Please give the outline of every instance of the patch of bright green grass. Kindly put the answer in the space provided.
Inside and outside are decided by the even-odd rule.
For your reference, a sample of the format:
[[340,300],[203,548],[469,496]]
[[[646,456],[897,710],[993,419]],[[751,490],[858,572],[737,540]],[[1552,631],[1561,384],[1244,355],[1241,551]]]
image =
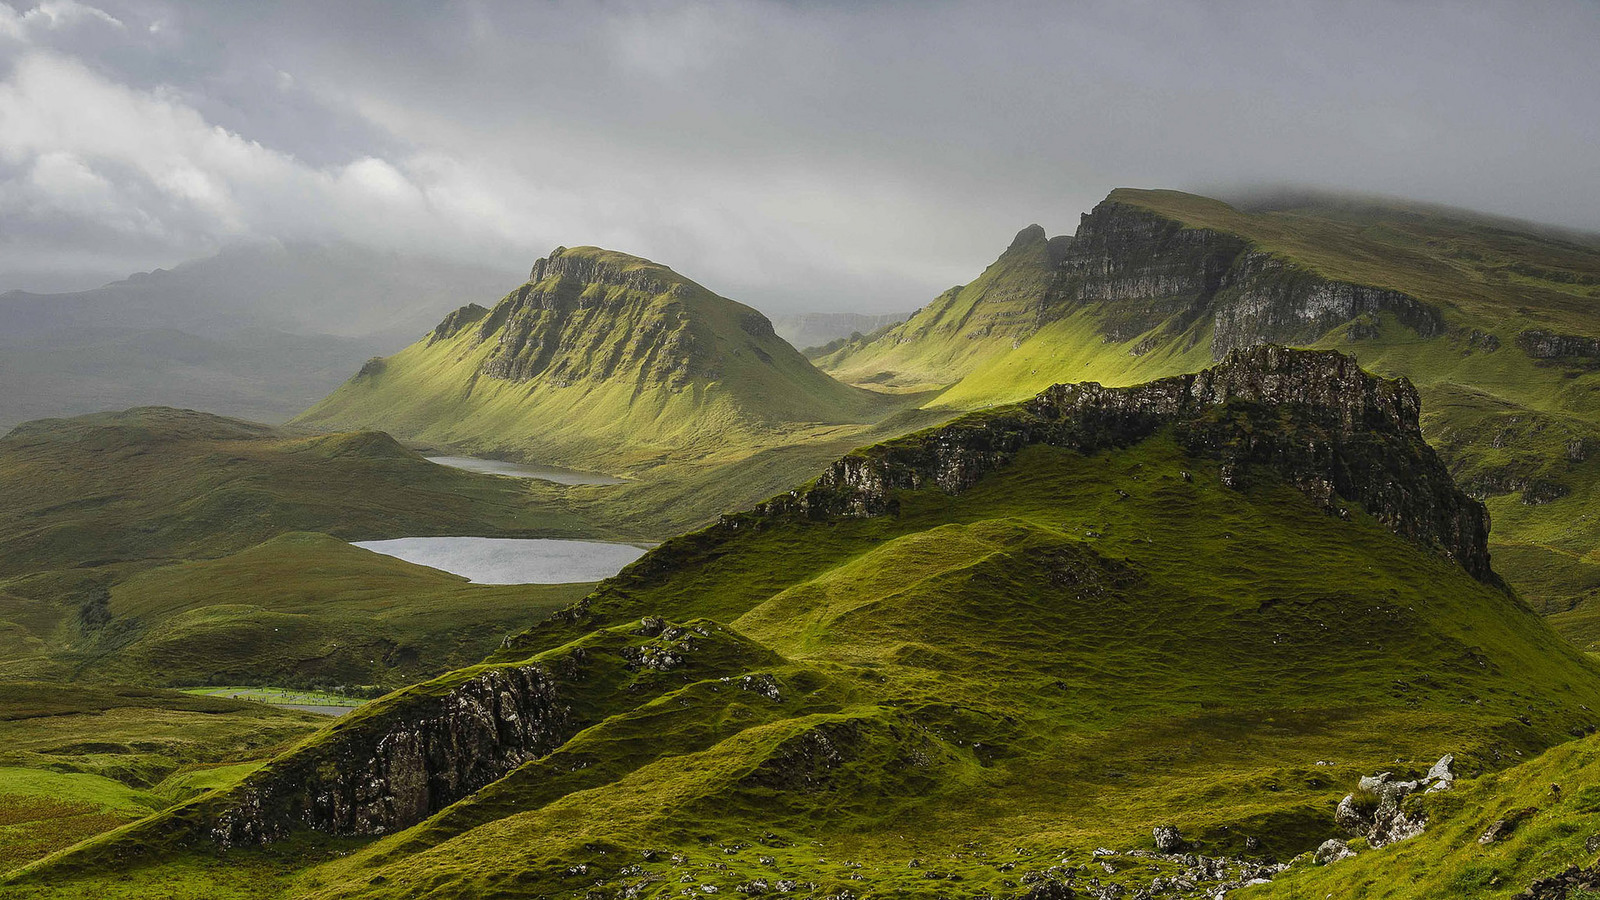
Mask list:
[[[20,867],[87,838],[128,823],[202,791],[230,784],[261,761],[326,720],[322,717],[225,699],[122,686],[59,685],[35,682],[0,682],[0,872]],[[254,760],[219,766],[218,760]]]

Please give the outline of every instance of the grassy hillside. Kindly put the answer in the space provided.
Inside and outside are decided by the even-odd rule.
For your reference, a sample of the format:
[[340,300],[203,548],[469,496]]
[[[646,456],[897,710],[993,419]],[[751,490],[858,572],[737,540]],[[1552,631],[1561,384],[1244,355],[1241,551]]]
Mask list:
[[[1600,344],[1590,340],[1600,334],[1600,238],[1550,232],[1531,225],[1402,203],[1308,197],[1241,208],[1180,192],[1120,189],[1090,213],[1048,278],[1013,279],[1021,304],[1038,308],[1038,326],[1010,342],[961,341],[929,333],[882,336],[827,357],[823,364],[841,378],[890,383],[903,379],[949,386],[923,404],[931,409],[972,409],[1024,399],[1051,383],[1093,381],[1109,385],[1132,384],[1209,365],[1221,347],[1262,339],[1350,351],[1374,372],[1412,379],[1426,399],[1424,425],[1461,482],[1492,505],[1496,553],[1504,572],[1533,605],[1555,614],[1574,637],[1593,644],[1600,632],[1588,625],[1600,545],[1600,473],[1592,459],[1600,441]],[[973,353],[959,362],[949,358],[952,345],[971,344]],[[1020,305],[1012,298],[994,306],[1000,316]],[[1348,315],[1326,313],[1349,299]],[[981,319],[981,301],[966,313]]]
[[[1332,896],[1384,900],[1418,900],[1441,897],[1514,897],[1537,881],[1559,876],[1570,867],[1585,867],[1591,889],[1571,888],[1563,896],[1575,900],[1595,898],[1595,854],[1591,847],[1596,812],[1600,812],[1600,738],[1590,737],[1564,744],[1518,766],[1457,785],[1451,792],[1427,795],[1416,805],[1429,818],[1429,830],[1416,838],[1324,867],[1302,864],[1274,884],[1243,891],[1239,896],[1251,900]],[[1519,822],[1506,838],[1486,845],[1478,841],[1496,822],[1506,820]]]
[[1046,295],[1060,257],[1063,239],[1049,240],[1041,226],[1033,225],[1019,233],[1005,252],[972,283],[946,291],[904,323],[837,347],[816,359],[819,365],[844,381],[892,390],[941,388],[1029,338],[1045,320]]
[[380,428],[406,438],[482,453],[617,472],[642,470],[678,459],[733,461],[764,447],[801,441],[809,427],[869,422],[886,412],[885,398],[833,381],[782,340],[758,311],[714,294],[664,266],[620,253],[588,247],[558,250],[536,266],[530,280],[489,309],[473,306],[455,312],[427,337],[396,355],[373,363],[297,420],[300,424],[337,428]]
[[265,758],[322,722],[321,717],[247,703],[139,688],[72,686],[0,681],[0,803],[0,873],[19,867],[90,836],[143,817],[205,789],[230,784]]
[[[994,411],[851,457],[896,466],[934,453],[933,472],[985,460],[974,479],[904,489],[847,459],[833,472],[858,473],[861,491],[887,491],[879,514],[830,515],[830,497],[859,497],[828,481],[705,531],[667,542],[573,608],[535,627],[483,665],[381,699],[247,777],[238,789],[204,797],[91,844],[11,885],[18,897],[127,896],[158,888],[173,896],[446,897],[611,894],[675,897],[683,888],[807,893],[909,898],[948,893],[1015,896],[1066,871],[1136,889],[1182,868],[1171,860],[1096,859],[1095,848],[1148,849],[1152,826],[1175,823],[1202,853],[1291,858],[1334,834],[1333,807],[1363,773],[1424,768],[1449,751],[1466,774],[1496,770],[1596,725],[1600,669],[1489,577],[1475,578],[1401,521],[1439,504],[1471,512],[1470,500],[1415,482],[1399,507],[1328,500],[1294,449],[1329,441],[1318,420],[1350,433],[1308,456],[1333,474],[1360,453],[1392,453],[1393,472],[1438,467],[1405,416],[1405,387],[1364,381],[1326,410],[1242,395],[1251,383],[1275,392],[1280,372],[1245,373],[1213,407],[1125,413],[1150,431],[1119,432],[1110,407],[1085,394],[1081,436],[1112,441],[1099,451],[1048,443],[1045,406]],[[330,857],[327,837],[289,832],[263,851],[234,847],[222,869],[196,837],[221,824],[242,843],[298,818],[304,796],[360,797],[367,765],[387,766],[394,784],[369,814],[390,817],[422,770],[369,751],[439,728],[440,717],[525,682],[516,722],[538,719],[533,756],[416,825]],[[1000,453],[974,442],[1016,433],[1036,435]],[[347,841],[371,841],[362,817],[344,817]],[[306,815],[338,817],[339,803],[307,807]],[[498,745],[472,753],[472,762],[498,758]],[[1010,416],[1022,431],[985,431]]]
[[591,585],[475,585],[462,578],[366,551],[320,533],[290,533],[224,558],[161,567],[135,575],[111,588],[107,623],[66,655],[81,670],[102,678],[158,684],[246,684],[395,687],[477,659],[503,638],[581,597]]
[[478,585],[345,545],[342,541],[425,535],[597,536],[603,533],[563,508],[560,489],[455,470],[429,463],[384,434],[295,435],[267,426],[187,411],[154,408],[22,425],[0,441],[0,669],[8,677],[127,680],[160,685],[211,683],[398,684],[476,658],[503,636],[570,600],[574,589],[559,586],[515,591]]

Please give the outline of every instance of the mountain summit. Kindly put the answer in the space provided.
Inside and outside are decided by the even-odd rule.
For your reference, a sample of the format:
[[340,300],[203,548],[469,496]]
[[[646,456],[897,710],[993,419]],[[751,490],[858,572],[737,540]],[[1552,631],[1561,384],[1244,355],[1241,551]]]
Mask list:
[[526,282],[490,308],[471,304],[448,315],[427,337],[391,358],[371,361],[344,386],[298,419],[307,425],[347,427],[358,422],[409,438],[577,465],[625,466],[691,447],[713,454],[735,436],[758,444],[760,433],[798,423],[838,423],[856,420],[873,395],[831,379],[775,334],[771,322],[755,309],[719,296],[665,266],[638,257],[593,247],[562,248],[535,263]]

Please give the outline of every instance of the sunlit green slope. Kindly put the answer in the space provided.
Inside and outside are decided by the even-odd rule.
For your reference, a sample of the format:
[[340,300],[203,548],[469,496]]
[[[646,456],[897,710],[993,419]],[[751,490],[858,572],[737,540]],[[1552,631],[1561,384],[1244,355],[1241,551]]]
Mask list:
[[890,390],[942,387],[1025,342],[1047,319],[1047,293],[1068,238],[1048,239],[1042,227],[1033,224],[1019,233],[1005,252],[972,283],[950,289],[903,323],[857,341],[848,341],[817,358],[818,364],[842,380]]
[[557,250],[535,267],[528,281],[490,309],[471,305],[455,312],[423,340],[392,357],[371,362],[356,377],[296,420],[301,424],[341,428],[380,428],[405,439],[445,444],[462,449],[621,472],[673,459],[736,459],[820,425],[867,422],[884,409],[883,397],[838,382],[821,372],[773,332],[770,322],[756,310],[716,295],[665,267],[627,254],[587,247]]
[[1087,214],[1075,237],[1063,240],[1050,278],[1033,280],[1024,305],[1036,311],[1036,324],[1018,341],[982,345],[981,362],[941,366],[953,341],[924,333],[905,341],[890,333],[825,359],[835,374],[892,382],[900,376],[949,386],[925,404],[931,408],[970,409],[1022,399],[1053,383],[1091,381],[1117,386],[1200,369],[1231,348],[1267,341],[1345,350],[1375,372],[1412,379],[1427,400],[1424,427],[1464,486],[1491,504],[1505,572],[1532,603],[1553,613],[1580,607],[1561,622],[1589,619],[1600,546],[1600,393],[1600,240],[1457,211],[1392,202],[1302,196],[1243,208],[1180,192],[1120,189]]

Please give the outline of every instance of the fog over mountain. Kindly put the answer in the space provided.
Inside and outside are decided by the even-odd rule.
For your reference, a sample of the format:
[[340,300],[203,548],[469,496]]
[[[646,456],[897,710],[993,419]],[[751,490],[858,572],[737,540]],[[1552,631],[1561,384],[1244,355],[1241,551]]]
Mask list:
[[170,405],[271,421],[287,419],[337,386],[366,358],[394,352],[428,330],[446,312],[466,302],[500,295],[526,275],[489,267],[375,249],[360,245],[259,242],[231,246],[212,256],[125,278],[90,290],[63,294],[3,293],[0,302],[0,430],[30,418],[71,415],[145,405]]
[[978,271],[998,243],[1030,221],[1070,234],[1079,215],[1114,186],[1174,187],[1215,194],[1280,183],[1398,195],[1585,229],[1600,226],[1600,73],[1593,64],[1600,14],[1588,0],[1460,5],[1442,2],[964,4],[755,2],[179,4],[149,0],[7,0],[0,16],[0,290],[79,291],[137,272],[205,256],[237,240],[342,241],[518,272],[556,244],[614,246],[691,272],[713,289],[770,311],[903,311]]

